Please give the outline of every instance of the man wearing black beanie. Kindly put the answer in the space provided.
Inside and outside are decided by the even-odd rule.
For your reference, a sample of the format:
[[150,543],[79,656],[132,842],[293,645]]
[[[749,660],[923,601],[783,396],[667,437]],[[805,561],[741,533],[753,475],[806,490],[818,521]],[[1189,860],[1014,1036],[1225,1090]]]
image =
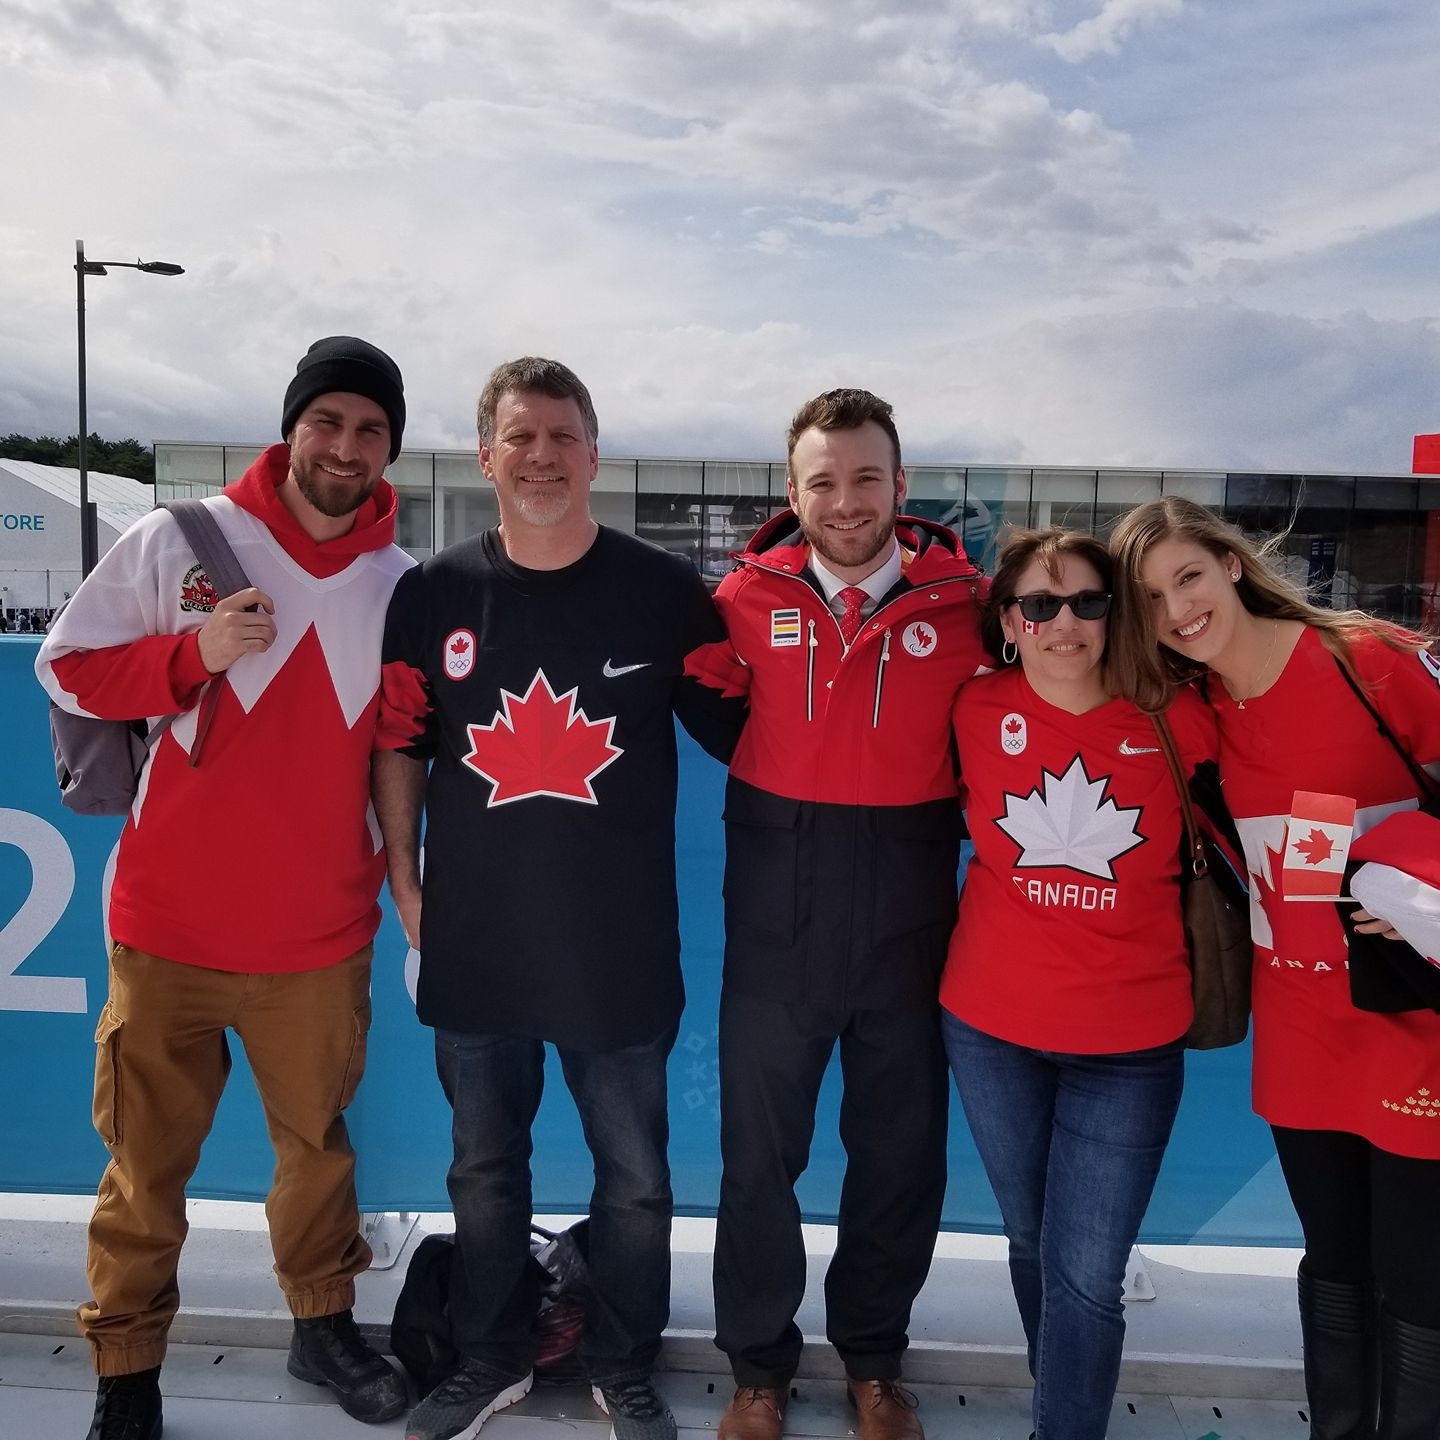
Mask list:
[[281,435],[238,480],[204,503],[251,584],[221,599],[170,513],[158,509],[123,534],[76,593],[42,645],[36,671],[57,706],[101,718],[174,717],[153,744],[120,845],[108,916],[112,944],[109,997],[97,1033],[95,1120],[111,1155],[90,1225],[87,1270],[92,1296],[77,1313],[100,1379],[90,1440],[157,1440],[162,1429],[159,1371],[179,1299],[177,1269],[186,1229],[184,1196],[229,1073],[228,1029],[244,1044],[277,1160],[267,1211],[277,1279],[295,1321],[287,1368],[298,1378],[330,1389],[350,1416],[372,1423],[397,1417],[407,1399],[401,1378],[359,1333],[352,1315],[356,1278],[372,1260],[360,1228],[352,1152],[343,1116],[364,1070],[372,947],[385,861],[367,819],[384,616],[394,584],[413,561],[393,544],[398,498],[382,472],[400,450],[405,414],[401,373],[388,355],[359,338],[333,335],[309,347],[285,393]]
[[332,336],[316,341],[302,358],[285,394],[280,435],[288,441],[294,426],[308,404],[318,396],[331,392],[349,392],[375,401],[385,412],[390,429],[389,462],[393,462],[400,452],[406,415],[402,378],[397,365],[387,354],[365,341],[352,336]]

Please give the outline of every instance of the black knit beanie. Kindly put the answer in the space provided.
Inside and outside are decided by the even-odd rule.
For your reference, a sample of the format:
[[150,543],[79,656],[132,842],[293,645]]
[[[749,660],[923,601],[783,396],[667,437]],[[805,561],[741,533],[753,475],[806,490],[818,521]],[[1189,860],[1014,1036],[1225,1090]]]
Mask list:
[[394,361],[380,349],[354,336],[332,336],[316,341],[297,365],[297,371],[286,392],[280,434],[287,441],[302,411],[318,396],[332,392],[356,393],[374,401],[386,412],[389,421],[391,446],[389,459],[393,462],[400,451],[406,415],[402,376]]

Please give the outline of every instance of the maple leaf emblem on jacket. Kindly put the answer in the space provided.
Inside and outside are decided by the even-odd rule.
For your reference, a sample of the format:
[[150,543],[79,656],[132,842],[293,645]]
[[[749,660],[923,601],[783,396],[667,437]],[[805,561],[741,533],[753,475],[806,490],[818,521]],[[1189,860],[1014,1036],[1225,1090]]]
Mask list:
[[591,782],[624,752],[611,742],[615,718],[591,720],[577,704],[578,687],[557,695],[543,671],[538,669],[523,697],[501,689],[501,708],[489,724],[469,724],[467,730],[471,748],[461,761],[493,785],[487,809],[536,797],[547,797],[594,805],[599,804]]
[[1135,828],[1141,808],[1121,808],[1103,795],[1110,777],[1093,780],[1086,773],[1083,761],[1078,755],[1061,777],[1044,770],[1042,786],[1022,797],[1006,793],[1006,815],[995,824],[1022,848],[1015,865],[1017,869],[1063,867],[1108,880],[1114,880],[1113,861],[1145,841]]

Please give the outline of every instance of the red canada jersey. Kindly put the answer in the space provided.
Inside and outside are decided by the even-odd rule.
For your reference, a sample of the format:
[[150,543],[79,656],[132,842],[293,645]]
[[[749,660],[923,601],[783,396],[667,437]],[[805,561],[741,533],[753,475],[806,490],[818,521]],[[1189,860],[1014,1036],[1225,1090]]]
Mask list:
[[[1356,800],[1355,834],[1363,834],[1389,815],[1417,807],[1416,781],[1352,691],[1316,631],[1306,629],[1275,685],[1240,709],[1217,681],[1207,686],[1220,726],[1223,790],[1242,839],[1251,887],[1251,924],[1256,946],[1253,1095],[1256,1112],[1272,1124],[1301,1129],[1330,1129],[1360,1135],[1386,1151],[1421,1158],[1440,1158],[1440,1016],[1428,1011],[1381,1015],[1356,1009],[1350,1001],[1346,942],[1333,904],[1285,900],[1283,856],[1293,796],[1297,790],[1346,796]],[[1377,708],[1414,761],[1433,770],[1440,759],[1440,664],[1427,653],[1401,652],[1369,637],[1352,648],[1353,661]]]
[[[1182,828],[1179,798],[1152,722],[1134,704],[1120,698],[1077,716],[1040,698],[1018,666],[966,684],[954,708],[954,726],[975,854],[967,874],[942,981],[941,1002],[948,1011],[989,1035],[1028,1047],[1071,1053],[1120,1053],[1169,1043],[1185,1032],[1193,1016],[1179,898]],[[1200,764],[1217,758],[1214,718],[1200,699],[1189,691],[1179,694],[1168,715],[1187,779]]]

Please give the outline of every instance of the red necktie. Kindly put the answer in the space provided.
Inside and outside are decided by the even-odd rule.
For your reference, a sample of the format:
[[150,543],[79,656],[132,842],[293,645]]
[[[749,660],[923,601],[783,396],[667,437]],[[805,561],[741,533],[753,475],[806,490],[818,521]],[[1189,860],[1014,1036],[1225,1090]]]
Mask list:
[[844,641],[847,647],[853,643],[862,625],[862,608],[869,599],[868,593],[859,587],[847,586],[838,591],[838,597],[844,608],[839,620],[840,627]]

